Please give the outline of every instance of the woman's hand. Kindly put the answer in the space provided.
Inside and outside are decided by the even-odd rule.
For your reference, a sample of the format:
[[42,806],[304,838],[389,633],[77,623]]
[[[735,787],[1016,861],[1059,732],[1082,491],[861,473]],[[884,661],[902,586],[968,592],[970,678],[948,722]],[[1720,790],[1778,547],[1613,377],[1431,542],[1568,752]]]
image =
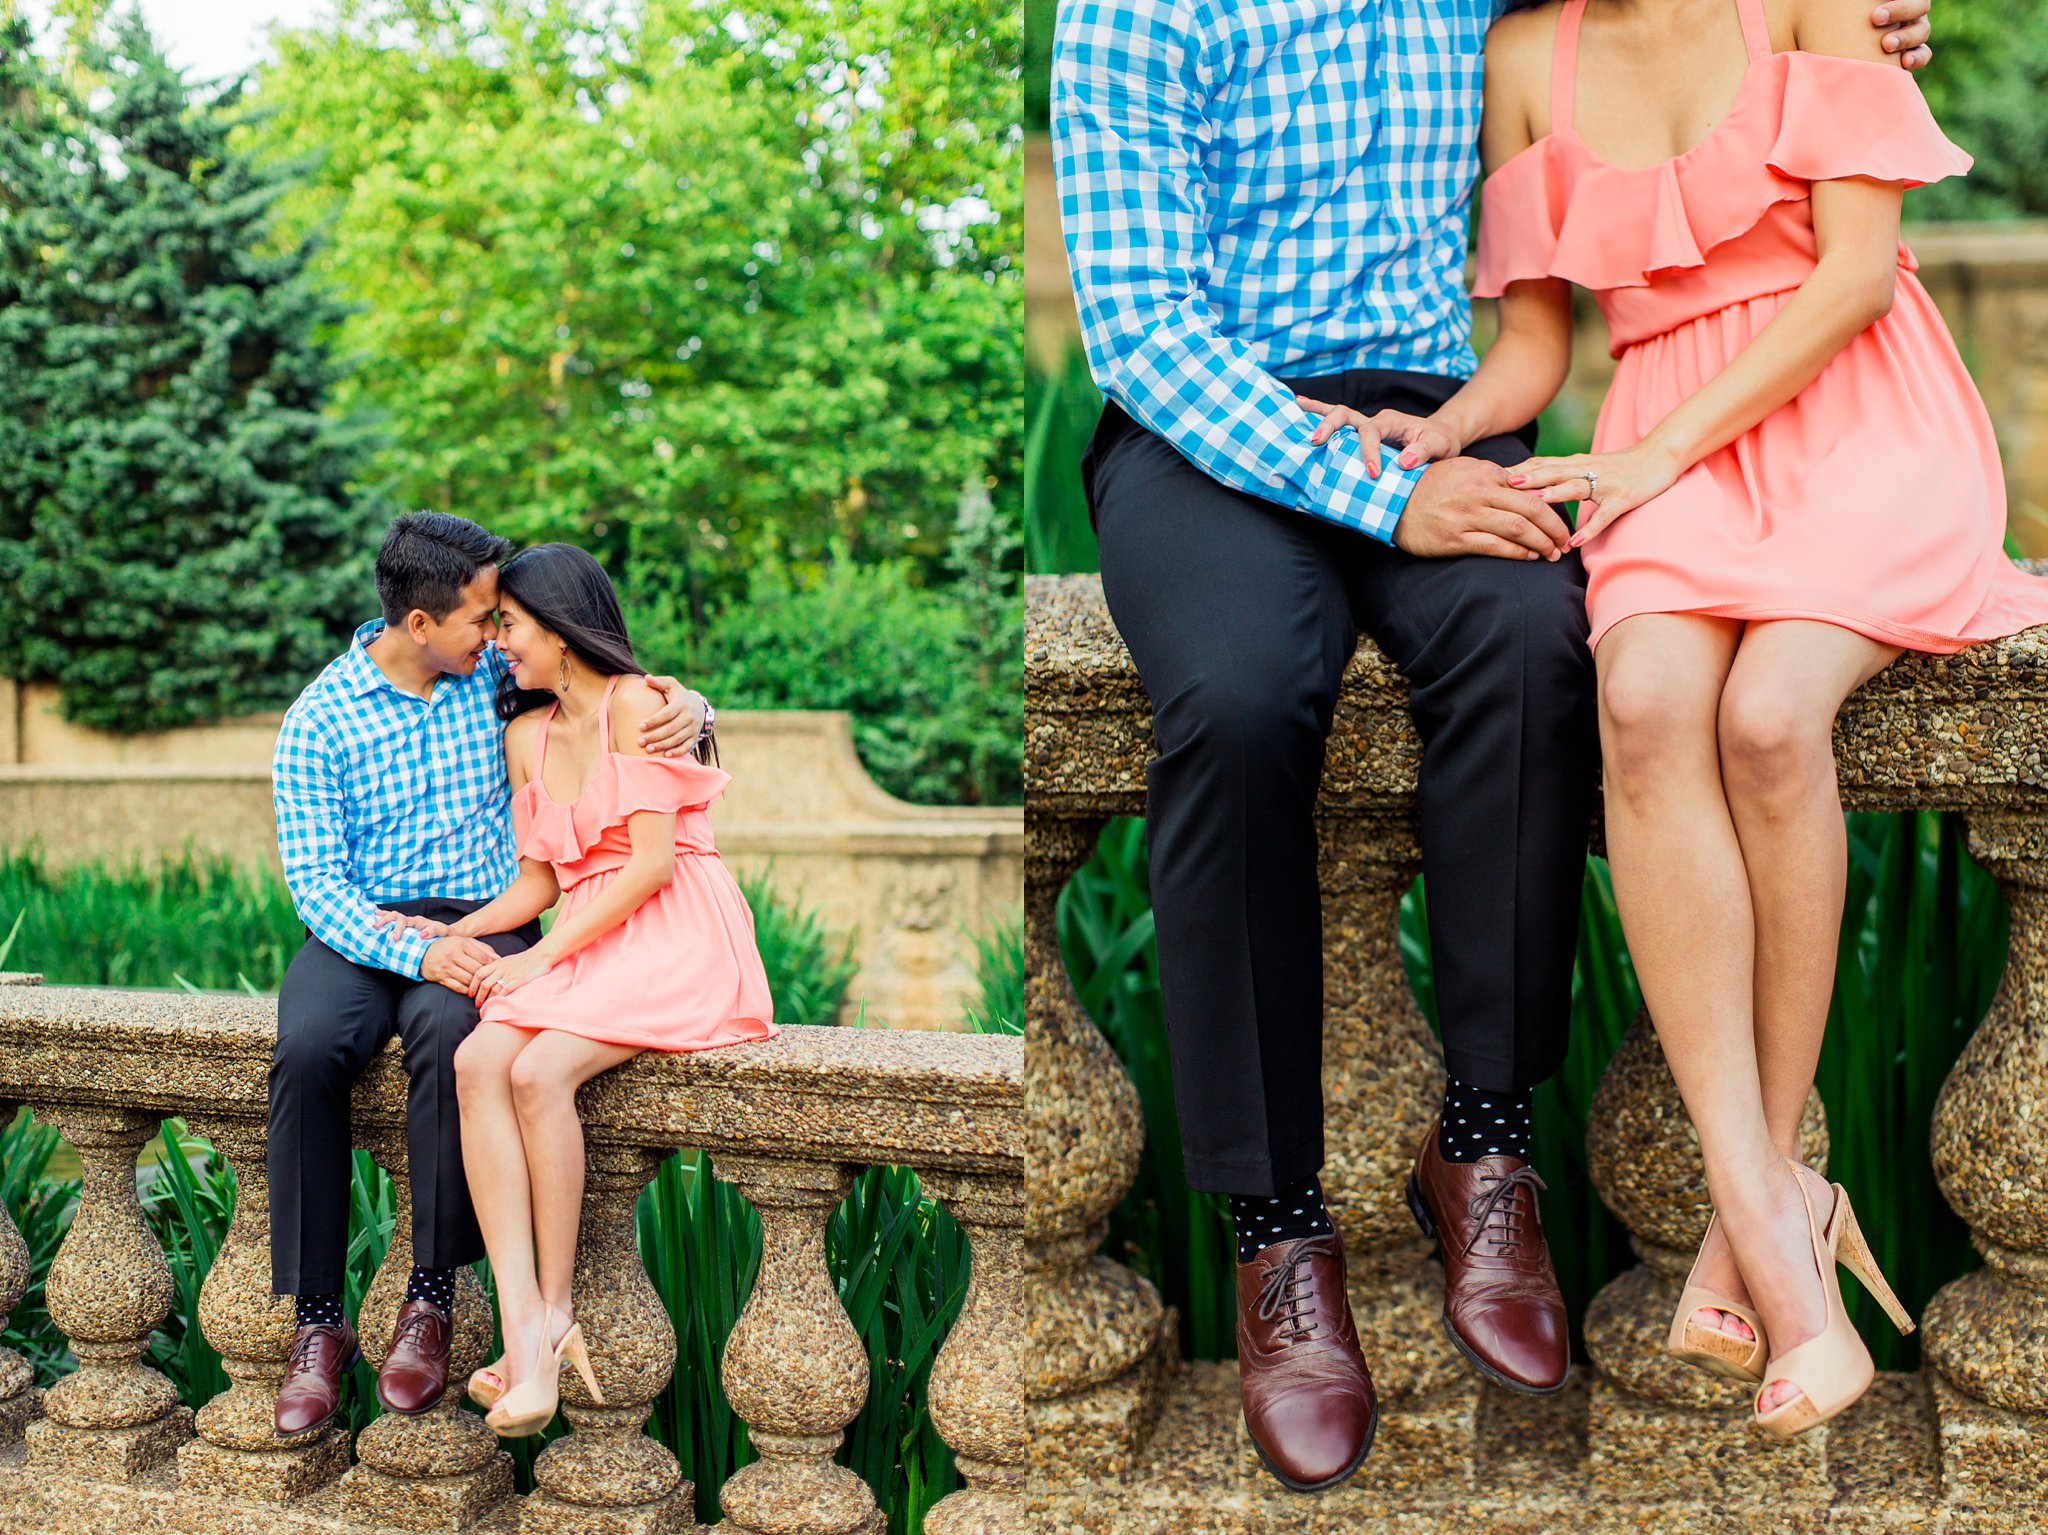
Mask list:
[[1621,516],[1668,490],[1683,470],[1676,457],[1645,442],[1620,452],[1531,458],[1507,469],[1509,483],[1534,492],[1551,505],[1576,500],[1581,504],[1570,546],[1580,547]]
[[1464,444],[1440,421],[1385,409],[1369,417],[1352,408],[1321,402],[1296,394],[1295,403],[1321,419],[1310,441],[1319,445],[1342,427],[1351,426],[1357,433],[1368,476],[1376,479],[1381,471],[1380,448],[1383,441],[1405,445],[1397,465],[1403,469],[1458,456]]
[[[433,938],[449,936],[456,931],[451,925],[432,920],[423,916],[407,914],[389,910],[379,910],[373,921],[373,927],[392,925],[399,929],[411,929]],[[474,936],[469,933],[458,936]]]
[[482,967],[474,977],[472,995],[480,1005],[497,995],[510,992],[544,974],[552,967],[553,959],[540,945],[512,955],[502,957]]

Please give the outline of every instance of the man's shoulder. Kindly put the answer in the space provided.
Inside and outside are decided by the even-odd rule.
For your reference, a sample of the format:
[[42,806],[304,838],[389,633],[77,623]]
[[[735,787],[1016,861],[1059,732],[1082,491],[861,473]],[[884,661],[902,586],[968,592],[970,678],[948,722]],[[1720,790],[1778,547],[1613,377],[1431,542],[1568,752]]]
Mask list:
[[1144,40],[1164,44],[1193,42],[1212,29],[1221,16],[1215,0],[1076,0],[1060,7],[1056,23],[1056,59],[1071,57],[1075,49],[1105,42],[1118,45]]
[[343,705],[353,694],[351,651],[346,651],[327,663],[317,675],[304,686],[284,714],[284,729],[303,728]]

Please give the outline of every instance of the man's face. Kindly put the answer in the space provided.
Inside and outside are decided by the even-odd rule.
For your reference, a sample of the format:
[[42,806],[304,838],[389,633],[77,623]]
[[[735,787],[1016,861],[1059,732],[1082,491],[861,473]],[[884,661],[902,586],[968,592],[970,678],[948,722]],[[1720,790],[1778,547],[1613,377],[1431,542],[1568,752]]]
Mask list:
[[423,610],[415,610],[408,618],[409,630],[435,669],[441,673],[460,676],[470,675],[497,634],[498,574],[496,566],[486,567],[463,589],[459,601],[443,620],[435,621]]

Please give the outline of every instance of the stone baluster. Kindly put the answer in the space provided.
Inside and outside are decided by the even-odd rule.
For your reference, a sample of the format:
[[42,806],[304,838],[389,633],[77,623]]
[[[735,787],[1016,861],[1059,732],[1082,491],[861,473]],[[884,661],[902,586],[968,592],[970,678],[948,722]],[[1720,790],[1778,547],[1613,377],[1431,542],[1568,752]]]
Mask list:
[[[343,1511],[353,1522],[421,1530],[454,1529],[473,1523],[513,1490],[512,1464],[480,1417],[459,1405],[468,1375],[486,1362],[493,1337],[492,1317],[482,1288],[469,1266],[459,1268],[452,1313],[449,1389],[437,1406],[416,1417],[384,1412],[357,1437],[357,1464],[341,1478]],[[363,1356],[375,1368],[385,1360],[413,1262],[412,1205],[404,1127],[395,1125],[372,1134],[371,1153],[391,1175],[395,1192],[395,1222],[387,1253],[361,1303],[357,1324]]]
[[676,1366],[676,1339],[669,1315],[642,1266],[634,1231],[634,1203],[663,1160],[663,1153],[593,1137],[588,1140],[586,1181],[572,1289],[573,1301],[606,1405],[596,1405],[573,1367],[561,1372],[563,1413],[574,1431],[543,1450],[534,1467],[536,1490],[521,1509],[520,1529],[572,1535],[666,1535],[694,1528],[694,1485],[684,1479],[675,1454],[641,1431]]
[[137,1160],[141,1149],[158,1128],[157,1116],[142,1111],[62,1105],[42,1114],[80,1155],[84,1171],[79,1208],[46,1278],[45,1295],[50,1316],[67,1337],[80,1367],[45,1393],[44,1416],[25,1431],[31,1463],[40,1471],[106,1481],[131,1481],[168,1461],[192,1432],[192,1411],[179,1404],[176,1389],[162,1374],[140,1363],[151,1333],[167,1316],[175,1291],[164,1253],[143,1217],[137,1194]]
[[230,1227],[200,1292],[199,1320],[207,1340],[220,1354],[231,1386],[197,1411],[197,1436],[178,1449],[179,1487],[190,1494],[288,1503],[342,1474],[348,1464],[348,1434],[339,1427],[281,1440],[274,1432],[274,1405],[295,1331],[294,1300],[272,1294],[265,1123],[203,1114],[187,1118],[188,1126],[234,1166],[237,1180],[236,1203]]
[[[0,1347],[0,1451],[21,1440],[29,1423],[41,1415],[42,1392],[34,1385],[34,1368],[18,1352]],[[30,1258],[27,1247],[4,1205],[0,1205],[0,1323],[20,1301],[30,1282]],[[0,1128],[12,1122],[21,1105],[0,1099]]]
[[[1398,909],[1421,864],[1412,815],[1325,813],[1318,818],[1319,878],[1323,902],[1325,1193],[1344,1244],[1355,1324],[1385,1410],[1373,1453],[1360,1474],[1365,1483],[1469,1483],[1473,1476],[1479,1384],[1442,1331],[1442,1273],[1406,1205],[1404,1192],[1417,1149],[1443,1092],[1442,1052],[1414,997],[1399,953]],[[1264,1475],[1240,1420],[1238,1430],[1240,1474],[1255,1480]]]
[[1168,1370],[1178,1361],[1178,1324],[1150,1282],[1099,1253],[1110,1213],[1135,1178],[1144,1138],[1141,1104],[1127,1072],[1076,998],[1058,944],[1056,906],[1060,891],[1093,852],[1102,820],[1051,816],[1026,805],[1026,1274],[1025,1396],[1030,1409],[1032,1459],[1039,1470],[1053,1476],[1126,1470],[1158,1410]]
[[2042,1103],[2048,1092],[2048,819],[2018,814],[1981,814],[1970,817],[1970,850],[2005,890],[2012,914],[2006,971],[1990,1010],[1955,1064],[1936,1103],[1931,1140],[1934,1171],[1944,1196],[1968,1224],[1985,1266],[1942,1287],[1926,1308],[1922,1330],[1938,1426],[1943,1500],[1954,1510],[1972,1509],[1987,1529],[2027,1528],[2048,1502],[2048,1114]]
[[1026,1525],[1022,1498],[1026,1453],[1021,1347],[1013,1327],[1022,1302],[1021,1262],[1022,1188],[1013,1180],[934,1170],[920,1173],[924,1188],[950,1211],[969,1239],[971,1256],[970,1284],[960,1312],[930,1374],[929,1409],[934,1424],[956,1454],[956,1464],[966,1486],[945,1498],[928,1513],[924,1527],[929,1535],[1022,1535]]
[[[1832,1494],[1826,1461],[1828,1428],[1816,1429],[1787,1444],[1756,1433],[1749,1420],[1750,1389],[1670,1357],[1665,1351],[1669,1325],[1711,1213],[1699,1144],[1647,1013],[1641,1013],[1624,1036],[1593,1098],[1586,1131],[1590,1174],[1606,1205],[1629,1231],[1631,1247],[1643,1261],[1607,1284],[1590,1303],[1584,1322],[1585,1345],[1599,1373],[1593,1386],[1589,1426],[1589,1472],[1596,1494],[1639,1501],[1651,1493],[1676,1501],[1696,1500],[1776,1507],[1787,1515],[1823,1506]],[[1817,1092],[1810,1094],[1801,1129],[1801,1160],[1824,1170],[1828,1151],[1825,1118]]]
[[725,1345],[721,1375],[730,1406],[747,1423],[759,1458],[725,1481],[720,1500],[731,1527],[742,1535],[878,1535],[887,1525],[866,1482],[833,1458],[866,1397],[870,1380],[866,1351],[839,1300],[825,1262],[824,1229],[831,1212],[851,1186],[853,1168],[843,1164],[732,1156],[718,1161],[717,1172],[738,1186],[761,1214],[762,1256],[755,1286]]

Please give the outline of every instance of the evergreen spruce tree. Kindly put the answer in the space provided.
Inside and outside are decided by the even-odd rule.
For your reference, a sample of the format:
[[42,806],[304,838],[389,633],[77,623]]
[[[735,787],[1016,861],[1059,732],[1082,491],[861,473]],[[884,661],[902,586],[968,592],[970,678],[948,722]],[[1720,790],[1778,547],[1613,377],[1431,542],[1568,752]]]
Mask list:
[[0,27],[0,592],[9,620],[0,630],[0,675],[58,684],[71,719],[132,733],[282,706],[334,654],[373,601],[369,566],[388,505],[352,486],[371,444],[361,429],[322,414],[339,369],[322,339],[345,311],[310,275],[311,241],[279,244],[271,214],[297,170],[253,162],[232,144],[235,90],[193,95],[131,11],[90,64],[106,85],[87,106],[30,54],[23,22]]

